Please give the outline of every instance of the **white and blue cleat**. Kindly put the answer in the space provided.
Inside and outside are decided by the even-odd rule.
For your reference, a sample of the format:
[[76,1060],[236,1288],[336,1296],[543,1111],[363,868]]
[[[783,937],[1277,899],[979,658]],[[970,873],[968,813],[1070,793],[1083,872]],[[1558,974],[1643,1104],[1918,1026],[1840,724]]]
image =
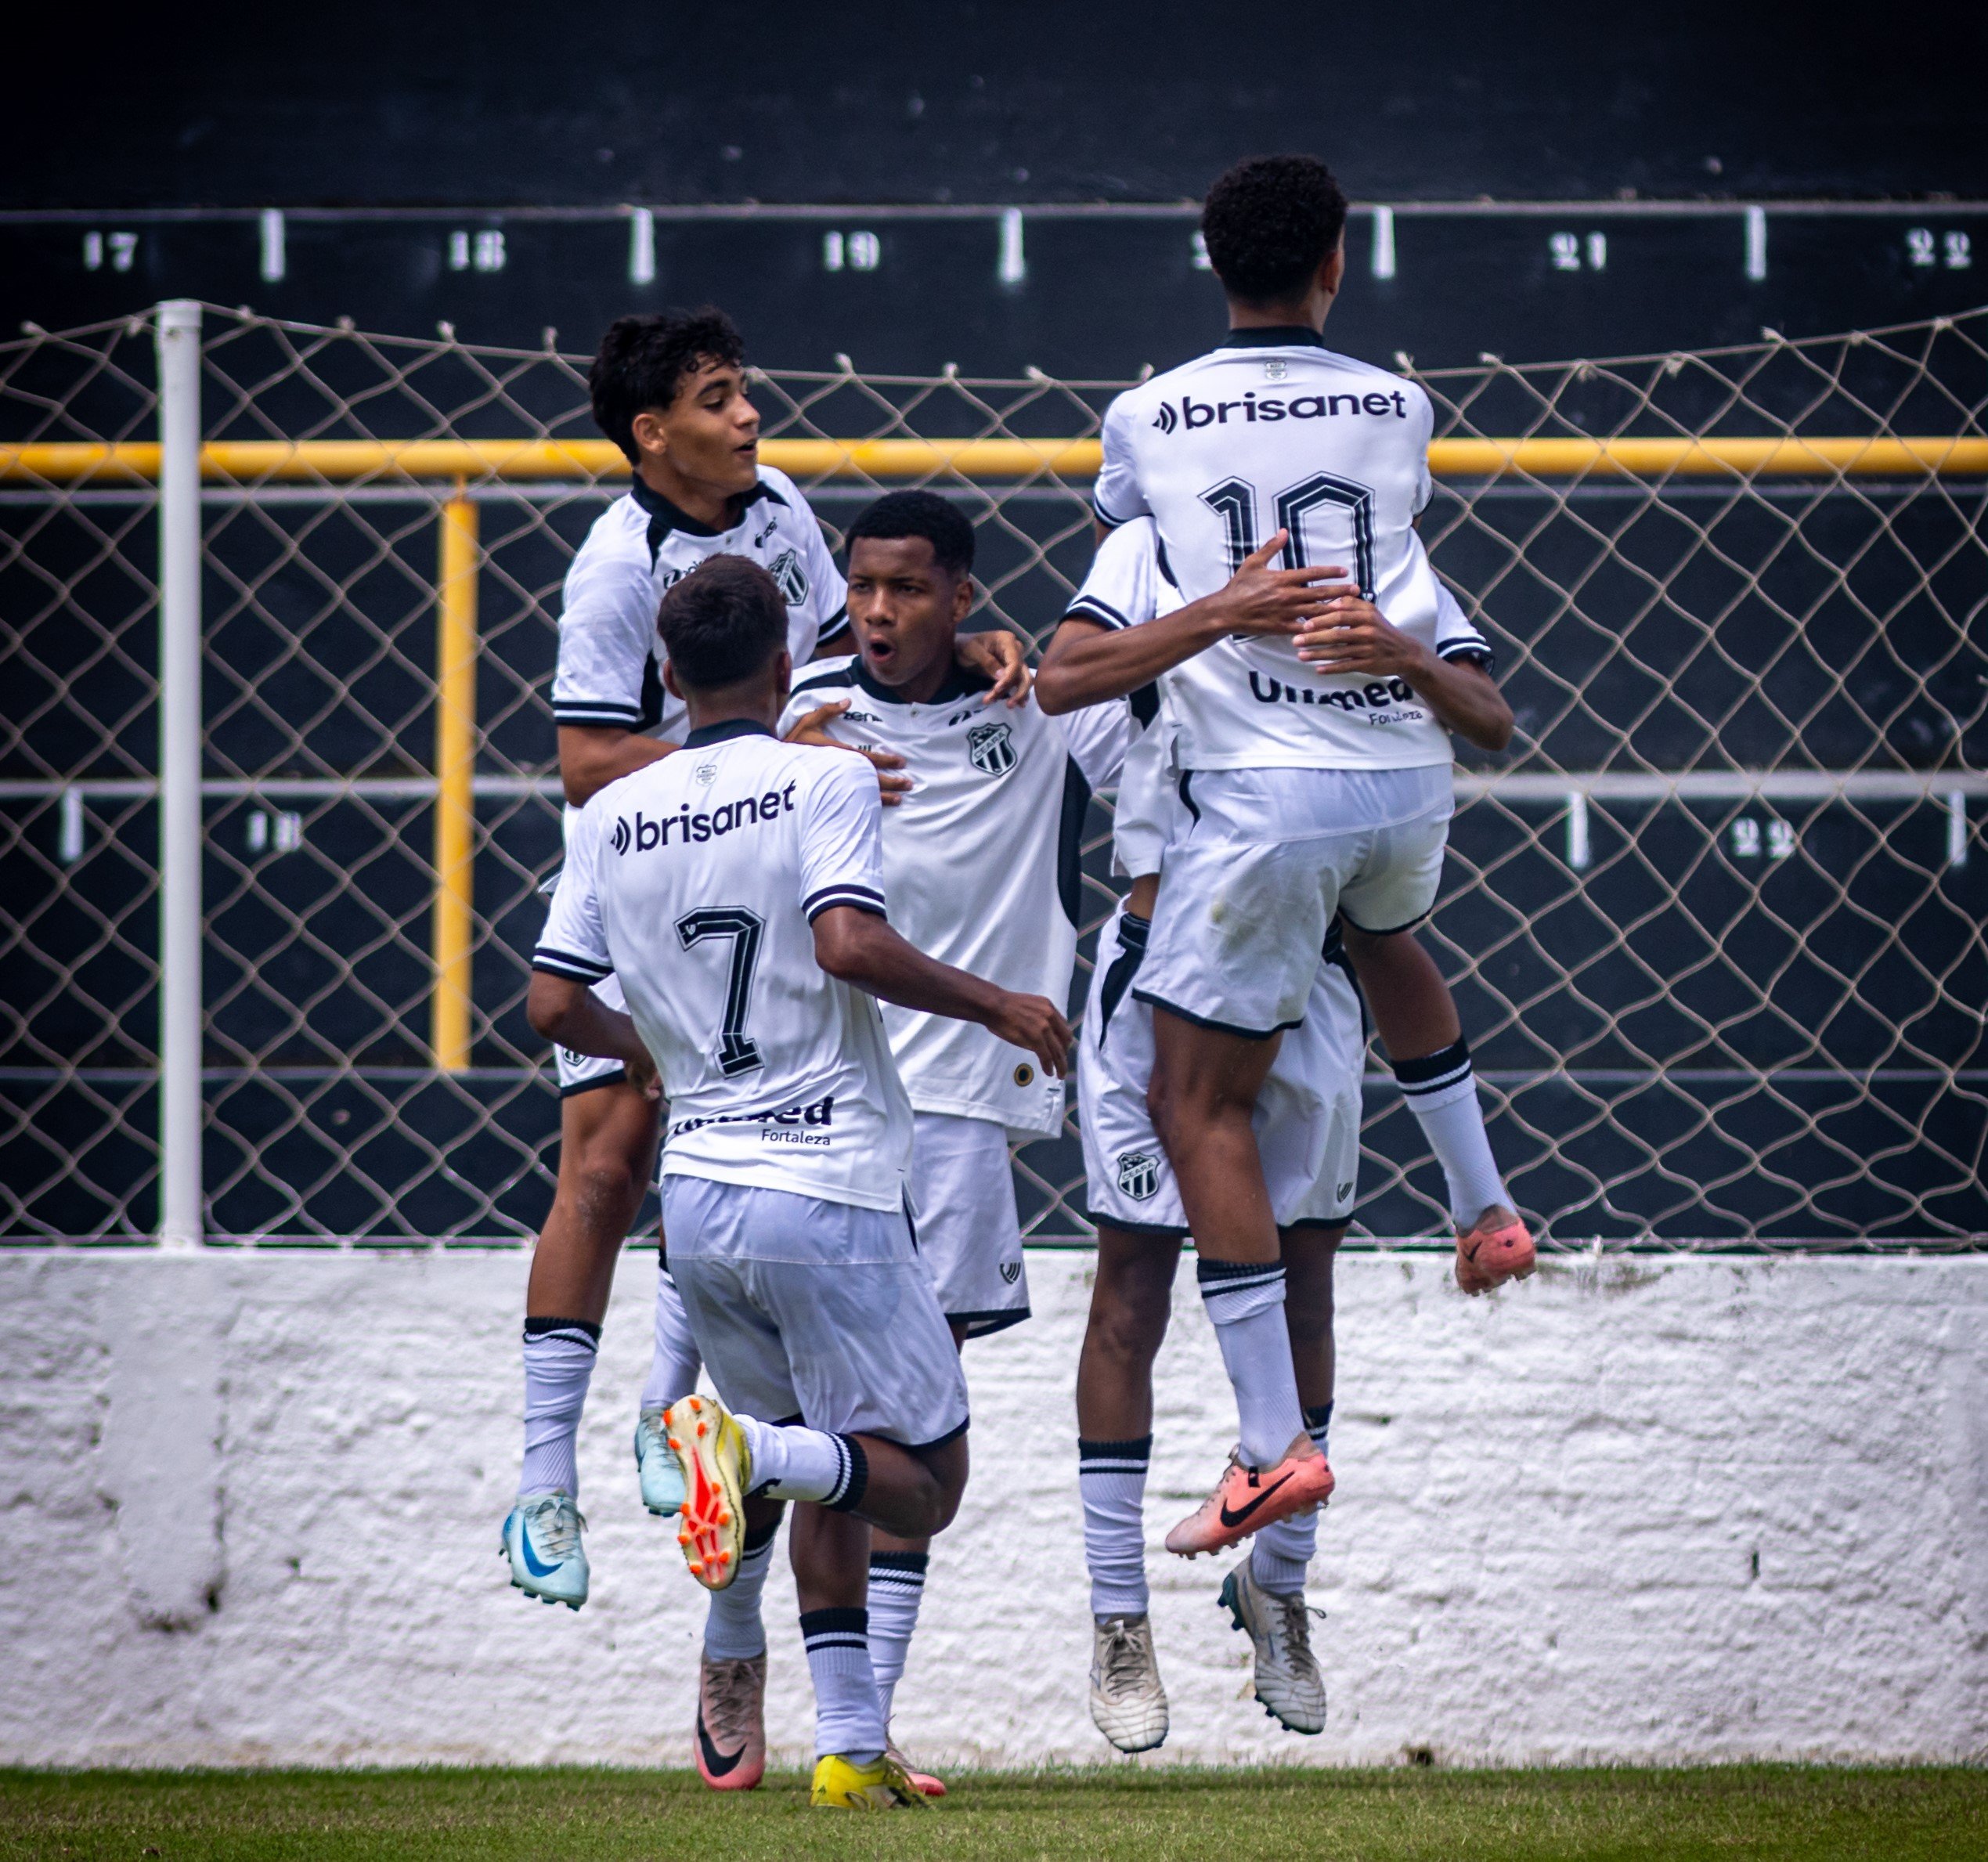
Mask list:
[[680,1511],[687,1495],[681,1465],[668,1443],[662,1406],[641,1409],[634,1433],[633,1449],[644,1505],[652,1514],[674,1518]]
[[582,1538],[584,1521],[572,1496],[561,1490],[521,1496],[503,1522],[500,1548],[510,1561],[511,1585],[549,1604],[562,1603],[577,1611],[589,1593],[590,1571]]

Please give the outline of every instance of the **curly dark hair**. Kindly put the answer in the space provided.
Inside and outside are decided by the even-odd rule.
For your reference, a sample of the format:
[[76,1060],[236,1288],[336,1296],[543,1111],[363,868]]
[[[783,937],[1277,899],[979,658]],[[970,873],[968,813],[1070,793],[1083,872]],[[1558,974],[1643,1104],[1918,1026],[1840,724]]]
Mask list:
[[702,363],[743,364],[745,348],[739,331],[723,311],[708,305],[695,311],[632,315],[615,319],[603,337],[587,377],[595,422],[635,465],[640,454],[631,433],[633,418],[645,410],[666,410],[673,403],[684,377]]
[[765,568],[746,558],[721,552],[709,557],[669,588],[660,604],[657,624],[669,660],[681,686],[702,692],[733,685],[759,673],[787,644],[787,610],[778,586]]
[[883,540],[922,536],[930,543],[936,565],[956,579],[972,572],[976,541],[973,525],[952,502],[929,490],[916,489],[889,493],[867,508],[849,528],[845,538],[851,553],[857,541],[867,538]]
[[1275,303],[1297,295],[1341,240],[1348,215],[1346,197],[1326,165],[1312,156],[1283,155],[1249,158],[1232,167],[1209,189],[1200,222],[1210,262],[1229,295],[1247,303]]

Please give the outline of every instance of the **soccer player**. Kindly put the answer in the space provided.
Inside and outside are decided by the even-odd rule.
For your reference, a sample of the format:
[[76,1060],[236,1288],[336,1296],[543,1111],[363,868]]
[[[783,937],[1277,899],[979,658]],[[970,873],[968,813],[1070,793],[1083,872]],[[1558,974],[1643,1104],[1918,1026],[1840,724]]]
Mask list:
[[[858,759],[779,741],[774,731],[792,680],[783,593],[759,565],[720,554],[681,580],[660,608],[667,684],[689,710],[683,751],[607,785],[580,813],[535,965],[528,1010],[539,1032],[577,1051],[619,1059],[639,1077],[655,1056],[655,1085],[670,1106],[662,1177],[673,1272],[720,1400],[687,1395],[667,1409],[664,1427],[687,1487],[679,1537],[692,1573],[722,1600],[751,1544],[768,1539],[787,1500],[799,1506],[790,1544],[817,1706],[814,1804],[886,1808],[924,1800],[886,1749],[886,1726],[868,1654],[866,1604],[870,1528],[921,1537],[948,1524],[966,1478],[967,1398],[956,1351],[904,1211],[912,1122],[875,1001],[978,1022],[1053,1077],[1063,1074],[1070,1030],[1049,1001],[1006,991],[921,954],[888,925],[875,773]],[[628,1012],[609,1009],[590,991],[610,972],[620,978]]]
[[[1229,301],[1231,335],[1221,348],[1121,395],[1106,414],[1096,502],[1104,526],[1150,514],[1185,606],[1179,615],[1099,642],[1134,687],[1164,670],[1191,828],[1168,855],[1136,994],[1155,1009],[1152,1107],[1200,1253],[1197,1269],[1238,1402],[1241,1452],[1203,1507],[1168,1535],[1170,1550],[1210,1550],[1323,1497],[1331,1475],[1307,1433],[1282,1314],[1229,1297],[1230,1288],[1279,1279],[1278,1238],[1252,1119],[1283,1032],[1301,1021],[1331,922],[1379,935],[1413,926],[1432,906],[1452,807],[1450,731],[1502,749],[1513,727],[1478,635],[1439,637],[1438,586],[1413,525],[1431,493],[1426,456],[1433,414],[1421,389],[1326,349],[1320,332],[1344,272],[1344,197],[1320,163],[1287,156],[1239,164],[1210,190],[1202,229]],[[1438,1145],[1446,1168],[1467,1165],[1457,1200],[1461,1278],[1487,1283],[1530,1270],[1533,1248],[1496,1173],[1474,1103],[1474,1142]],[[1314,601],[1296,614],[1214,630],[1187,615],[1241,571],[1271,575],[1281,591],[1309,585]],[[1435,1074],[1413,1083],[1441,1090],[1470,1077],[1448,992]]]
[[[1080,1041],[1078,1094],[1091,1218],[1098,1227],[1098,1261],[1077,1378],[1080,1480],[1095,1626],[1089,1702],[1095,1723],[1120,1749],[1136,1752],[1164,1742],[1169,1714],[1150,1626],[1142,1507],[1152,1444],[1152,1367],[1164,1337],[1185,1223],[1178,1188],[1147,1108],[1153,1051],[1152,1009],[1131,993],[1143,956],[1165,851],[1192,824],[1175,791],[1171,720],[1150,687],[1135,705],[1149,722],[1126,756],[1114,815],[1114,866],[1132,887],[1102,933]],[[1356,1187],[1364,1027],[1334,928],[1301,1023],[1282,1042],[1253,1115],[1286,1278],[1284,1312],[1307,1432],[1326,1454],[1334,1380],[1331,1267]],[[1323,1729],[1326,1691],[1311,1646],[1303,1583],[1317,1535],[1315,1510],[1281,1520],[1257,1533],[1220,1592],[1234,1626],[1251,1635],[1257,1697],[1280,1724],[1308,1734]],[[1107,535],[1064,626],[1088,630],[1091,615],[1109,615],[1113,627],[1141,625],[1182,606],[1162,566],[1156,525],[1142,517]],[[1311,599],[1246,570],[1203,604],[1226,630],[1268,601],[1273,615]],[[1050,670],[1037,688],[1045,703],[1060,709],[1079,685]],[[1221,1296],[1231,1304],[1272,1297],[1263,1284],[1229,1286]]]
[[[930,491],[902,491],[881,498],[848,529],[848,607],[858,651],[812,669],[796,684],[781,729],[860,750],[909,783],[883,819],[884,871],[895,927],[925,954],[1015,990],[1067,1001],[1080,910],[1080,839],[1091,791],[1116,779],[1131,720],[1122,700],[1052,720],[1030,699],[992,718],[983,707],[988,677],[958,663],[957,631],[972,608],[975,530],[956,506]],[[1065,1087],[985,1027],[916,1009],[886,1006],[884,1021],[915,1115],[911,1179],[918,1240],[956,1341],[993,1333],[1028,1316],[1029,1297],[1008,1143],[1056,1134],[1063,1124]],[[870,1575],[872,1655],[888,1715],[915,1626],[929,1561],[926,1541],[878,1536]]]
[[[605,334],[588,377],[594,418],[630,460],[634,481],[595,521],[568,571],[552,697],[568,818],[604,784],[668,754],[683,736],[684,708],[666,688],[655,625],[658,601],[674,581],[715,552],[741,554],[763,565],[781,591],[795,662],[846,644],[842,582],[813,514],[789,478],[758,462],[759,417],[749,399],[741,337],[723,313],[709,308],[693,313],[622,317]],[[561,1156],[554,1201],[531,1261],[525,1325],[525,1445],[517,1499],[501,1535],[514,1584],[529,1595],[580,1608],[590,1582],[577,1501],[576,1438],[616,1262],[655,1169],[658,1109],[630,1084],[621,1063],[557,1050],[561,1103]],[[635,1439],[644,1497],[653,1510],[672,1514],[681,1497],[657,1429],[663,1404],[693,1386],[698,1366],[669,1279],[666,1256],[658,1298],[656,1348]],[[962,660],[992,674],[1004,698],[1027,688],[1021,643],[1004,632],[962,638]],[[612,978],[601,986],[608,1007],[621,1006]]]

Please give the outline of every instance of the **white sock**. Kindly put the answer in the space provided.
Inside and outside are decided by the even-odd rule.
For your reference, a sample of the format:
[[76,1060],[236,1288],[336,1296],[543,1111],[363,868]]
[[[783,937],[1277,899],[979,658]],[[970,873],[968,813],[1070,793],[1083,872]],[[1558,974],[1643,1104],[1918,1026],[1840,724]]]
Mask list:
[[814,1502],[844,1510],[852,1510],[859,1503],[868,1481],[867,1458],[860,1444],[852,1437],[810,1429],[801,1425],[774,1425],[741,1414],[735,1418],[745,1435],[751,1458],[753,1492],[777,1499]]
[[639,1403],[641,1409],[665,1407],[695,1390],[702,1361],[680,1295],[668,1269],[666,1251],[659,1251],[659,1270],[655,1314],[655,1337],[651,1366]]
[[756,1543],[749,1534],[736,1575],[727,1587],[709,1593],[704,1640],[705,1655],[713,1662],[749,1659],[765,1652],[766,1640],[761,1612],[762,1596],[771,1565],[778,1533],[778,1521]]
[[[1268,1593],[1286,1596],[1302,1594],[1310,1561],[1315,1550],[1319,1513],[1315,1510],[1278,1521],[1260,1529],[1251,1541],[1250,1572],[1257,1584]],[[1326,1453],[1332,1403],[1303,1411],[1306,1431],[1322,1455]]]
[[1281,1263],[1228,1263],[1201,1258],[1196,1262],[1197,1280],[1237,1400],[1242,1459],[1249,1467],[1262,1468],[1279,1462],[1304,1428],[1285,1312],[1285,1271]]
[[833,1608],[801,1613],[799,1621],[817,1701],[815,1752],[817,1758],[836,1753],[859,1765],[873,1763],[882,1753],[887,1735],[868,1645],[868,1611],[863,1608]]
[[871,1552],[869,1564],[868,1598],[868,1636],[871,1660],[887,1731],[893,1710],[894,1691],[904,1671],[910,1643],[916,1628],[929,1562],[928,1553]]
[[1394,1070],[1406,1102],[1414,1113],[1445,1174],[1452,1215],[1459,1227],[1467,1227],[1492,1205],[1513,1206],[1490,1149],[1467,1043],[1460,1037],[1453,1045],[1434,1054],[1396,1063]]
[[1149,1593],[1145,1564],[1142,1503],[1153,1440],[1150,1436],[1121,1441],[1079,1440],[1079,1484],[1083,1510],[1085,1553],[1091,1582],[1091,1608],[1095,1618],[1145,1615],[1149,1609]]
[[518,1492],[521,1495],[561,1490],[577,1498],[576,1436],[597,1356],[600,1326],[578,1319],[527,1316],[521,1344],[525,1374],[524,1452]]

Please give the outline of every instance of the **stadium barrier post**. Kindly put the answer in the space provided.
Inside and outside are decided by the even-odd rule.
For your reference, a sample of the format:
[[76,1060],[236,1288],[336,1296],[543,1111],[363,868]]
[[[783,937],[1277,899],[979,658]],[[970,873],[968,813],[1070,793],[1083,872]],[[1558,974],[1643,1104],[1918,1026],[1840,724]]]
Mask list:
[[201,309],[191,299],[161,301],[156,313],[159,433],[159,565],[160,1178],[157,1238],[161,1248],[182,1252],[199,1247],[204,1236],[203,1181],[202,709],[200,434]]
[[435,1066],[446,1072],[465,1070],[471,1062],[474,851],[478,521],[476,507],[460,482],[440,513],[435,730],[435,900],[431,931],[433,972],[431,1043]]

